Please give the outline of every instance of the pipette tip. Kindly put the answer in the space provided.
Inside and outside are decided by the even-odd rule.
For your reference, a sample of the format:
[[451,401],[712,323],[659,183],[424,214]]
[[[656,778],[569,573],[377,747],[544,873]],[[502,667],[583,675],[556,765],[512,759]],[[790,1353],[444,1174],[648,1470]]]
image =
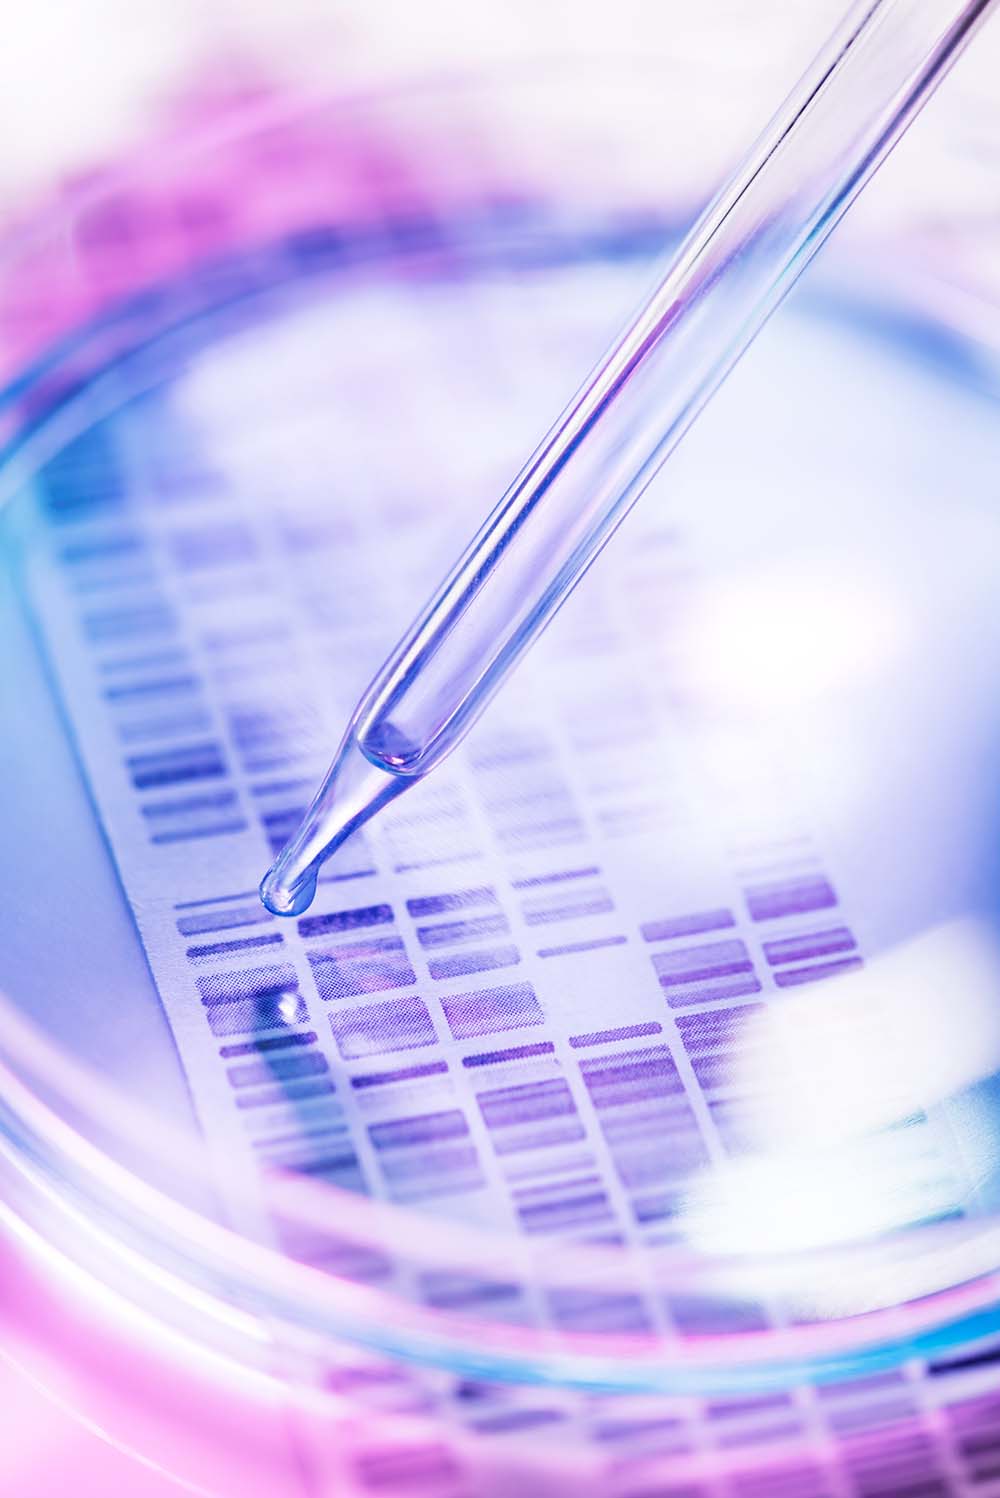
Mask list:
[[279,859],[269,870],[259,887],[260,898],[267,909],[275,915],[292,917],[300,914],[309,908],[315,896],[319,868],[310,868],[290,880]]
[[274,915],[288,917],[300,915],[313,903],[321,865],[363,824],[390,800],[415,781],[415,777],[395,775],[368,761],[350,733],[338,752],[319,791],[297,830],[278,856],[261,882],[259,894],[264,906]]

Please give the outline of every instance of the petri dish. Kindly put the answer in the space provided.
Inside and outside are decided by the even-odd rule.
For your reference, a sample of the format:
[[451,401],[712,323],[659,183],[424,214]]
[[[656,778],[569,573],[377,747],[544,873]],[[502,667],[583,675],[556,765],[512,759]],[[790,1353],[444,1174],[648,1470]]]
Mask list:
[[[24,322],[4,396],[4,818],[0,1161],[9,1252],[28,1288],[8,1320],[24,1359],[33,1315],[117,1438],[208,1492],[235,1480],[330,1492],[563,1490],[632,1493],[698,1480],[860,1484],[859,1427],[901,1481],[914,1461],[954,1479],[965,1433],[994,1418],[980,1388],[997,1328],[998,1089],[994,681],[1000,641],[992,600],[1000,539],[988,485],[997,448],[995,351],[870,272],[836,266],[806,286],[764,335],[456,762],[338,856],[302,921],[266,920],[254,885],[294,821],[364,680],[645,285],[689,210],[686,185],[670,196],[670,144],[648,149],[658,96],[577,71],[320,103],[266,99],[217,131],[102,180],[7,264],[5,305]],[[23,313],[39,265],[54,304]]]

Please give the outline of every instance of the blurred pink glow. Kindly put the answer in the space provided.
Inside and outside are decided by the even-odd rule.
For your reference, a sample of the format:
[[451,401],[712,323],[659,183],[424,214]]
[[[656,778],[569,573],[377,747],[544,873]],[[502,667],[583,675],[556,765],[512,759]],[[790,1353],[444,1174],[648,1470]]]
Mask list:
[[[33,1474],[34,1487],[8,1486],[8,1472],[0,1465],[5,1491],[36,1494],[59,1489],[43,1487],[38,1457],[43,1448],[47,1481],[72,1469],[74,1491],[100,1491],[96,1486],[79,1489],[78,1480],[99,1482],[102,1467],[129,1473],[123,1492],[156,1493],[164,1489],[163,1472],[182,1476],[194,1491],[229,1492],[235,1478],[248,1498],[283,1491],[287,1459],[286,1435],[279,1400],[238,1396],[177,1353],[171,1357],[161,1339],[130,1336],[103,1305],[91,1303],[71,1280],[62,1284],[5,1236],[0,1249],[0,1342],[4,1384],[18,1391],[31,1423],[20,1430],[16,1447],[4,1440],[0,1462]],[[63,1449],[51,1450],[53,1427],[62,1433]],[[82,1449],[88,1462],[82,1474],[73,1465]],[[120,1449],[120,1460],[101,1448],[100,1440]]]
[[[130,296],[180,276],[197,265],[263,246],[316,223],[348,220],[359,228],[384,221],[387,212],[420,212],[423,179],[433,163],[435,202],[440,209],[450,155],[443,141],[403,141],[372,124],[372,115],[310,105],[289,91],[245,79],[239,82],[194,83],[140,142],[123,150],[112,163],[75,177],[30,205],[5,225],[7,256],[0,260],[0,375],[5,378],[64,334]],[[474,171],[474,151],[466,166]]]

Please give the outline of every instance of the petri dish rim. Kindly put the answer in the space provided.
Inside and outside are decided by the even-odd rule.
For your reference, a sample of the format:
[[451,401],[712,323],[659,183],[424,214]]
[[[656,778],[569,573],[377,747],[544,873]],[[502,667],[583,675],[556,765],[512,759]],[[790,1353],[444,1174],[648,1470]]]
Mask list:
[[[38,1077],[79,1117],[129,1116],[128,1127],[163,1161],[177,1158],[177,1144],[167,1128],[53,1046],[0,995],[0,1100],[7,1171],[27,1188],[82,1204],[135,1242],[144,1243],[150,1263],[186,1265],[193,1284],[214,1286],[222,1304],[252,1304],[263,1314],[302,1333],[344,1339],[380,1352],[477,1376],[596,1389],[689,1393],[782,1387],[803,1377],[823,1382],[959,1346],[1000,1329],[1000,1237],[986,1220],[963,1246],[966,1268],[963,1279],[937,1293],[873,1308],[843,1321],[809,1326],[678,1339],[561,1332],[558,1336],[444,1314],[290,1261],[171,1200],[103,1153],[33,1093],[25,1078]],[[415,1242],[431,1264],[448,1257],[478,1266],[517,1257],[535,1284],[628,1282],[637,1267],[632,1254],[585,1247],[561,1250],[547,1265],[519,1238],[498,1245],[495,1234],[432,1221],[420,1214],[298,1178],[276,1177],[268,1183],[278,1209],[307,1227],[328,1222],[334,1208],[342,1231],[366,1243]],[[92,420],[95,387],[115,364],[145,357],[177,329],[168,317],[150,342],[132,335],[151,305],[142,295],[77,330],[0,394],[0,403],[18,409],[4,464],[13,484],[71,436],[76,413]],[[773,1271],[773,1262],[710,1265],[681,1249],[642,1254],[641,1273],[672,1289],[725,1294],[735,1271],[741,1283]],[[810,1273],[863,1275],[868,1254],[881,1263],[886,1244],[827,1254],[811,1259]],[[954,1228],[920,1229],[921,1248],[930,1258],[955,1249]],[[82,356],[90,374],[60,382],[63,366]],[[111,363],[101,363],[108,331],[125,327]],[[979,370],[982,350],[969,349],[969,369]],[[195,318],[219,310],[211,304],[186,312]],[[933,316],[923,315],[911,324],[935,329]]]

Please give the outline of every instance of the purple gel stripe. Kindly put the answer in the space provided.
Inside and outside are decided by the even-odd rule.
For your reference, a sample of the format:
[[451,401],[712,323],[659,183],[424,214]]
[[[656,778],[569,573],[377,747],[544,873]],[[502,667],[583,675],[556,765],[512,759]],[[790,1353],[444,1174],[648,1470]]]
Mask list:
[[351,1078],[351,1088],[358,1090],[363,1090],[373,1086],[385,1085],[432,1075],[446,1074],[448,1070],[447,1062],[441,1060],[379,1073],[371,1073]]
[[216,744],[206,744],[193,747],[127,757],[125,762],[136,791],[224,776],[227,772],[220,746]]
[[497,1064],[539,1056],[554,1054],[555,1048],[553,1042],[540,1042],[507,1049],[474,1054],[464,1057],[462,1061],[463,1067],[470,1068]]
[[570,1046],[575,1049],[587,1047],[623,1039],[637,1038],[662,1033],[662,1025],[657,1022],[647,1022],[638,1024],[568,1037]]
[[510,986],[460,994],[452,994],[442,997],[441,1002],[453,1036],[458,1040],[544,1023],[544,1015],[531,984],[518,984]]
[[304,1001],[296,994],[294,1013],[284,1013],[281,1007],[283,1003],[287,1006],[287,998],[275,997],[266,1000],[246,1001],[213,1004],[207,1011],[207,1019],[213,1035],[222,1036],[245,1034],[263,1030],[279,1029],[290,1025],[307,1023],[308,1013]]
[[294,968],[287,962],[270,967],[258,968],[214,975],[197,979],[197,986],[204,1005],[209,1006],[218,1003],[285,994],[298,988],[298,979]]
[[746,899],[749,912],[754,921],[776,919],[787,915],[808,913],[815,910],[831,908],[837,904],[837,897],[831,884],[823,876],[810,876],[778,883],[758,886],[746,889]]
[[330,1014],[331,1029],[341,1056],[349,1060],[396,1051],[414,1049],[433,1044],[437,1037],[426,1005],[416,996],[407,997]]
[[397,934],[366,937],[359,940],[351,940],[313,948],[309,954],[310,961],[315,963],[330,962],[347,964],[368,959],[377,959],[387,954],[405,953],[405,948],[402,940]]
[[433,979],[440,980],[494,970],[519,964],[521,960],[519,951],[515,946],[507,945],[486,950],[429,960],[428,971]]
[[546,906],[534,909],[526,908],[525,913],[526,924],[535,925],[612,912],[615,907],[610,896],[603,892],[556,906]]
[[557,1117],[576,1116],[577,1111],[568,1086],[562,1078],[541,1081],[485,1091],[479,1094],[477,1100],[485,1122],[491,1130]]
[[[427,1303],[440,1308],[456,1308],[514,1298],[520,1295],[520,1287],[514,1282],[480,1280],[469,1274],[447,1270],[443,1271],[429,1271],[420,1276],[422,1292]],[[464,1392],[461,1388],[458,1392],[461,1398]]]
[[104,689],[103,694],[106,700],[113,702],[186,691],[200,690],[201,684],[200,680],[195,674],[185,674],[153,681],[148,680],[133,684],[113,686]]
[[149,841],[155,845],[163,845],[209,837],[238,833],[246,830],[248,824],[243,818],[228,821],[186,830],[179,830],[168,833],[164,832],[152,834]]
[[368,907],[303,918],[298,921],[298,931],[302,937],[307,938],[317,935],[348,931],[380,924],[390,923],[394,919],[391,905],[381,904]]
[[357,1156],[349,1145],[339,1153],[309,1158],[292,1158],[280,1160],[276,1159],[268,1163],[280,1168],[293,1170],[301,1174],[312,1176],[320,1176],[334,1180],[347,1176],[348,1180],[341,1179],[337,1183],[355,1189],[365,1190],[365,1185]]
[[665,940],[735,926],[735,919],[731,910],[720,908],[709,911],[643,923],[640,928],[641,934],[647,942]]
[[615,935],[606,937],[566,944],[538,950],[537,954],[539,958],[548,958],[565,955],[571,955],[593,950],[626,944],[628,938],[623,935]]
[[674,1438],[666,1449],[661,1441],[657,1440],[656,1450],[659,1455],[666,1450],[673,1454],[689,1450],[690,1446],[685,1436],[684,1424],[680,1419],[651,1417],[646,1419],[641,1418],[604,1420],[593,1426],[592,1434],[599,1441],[610,1443],[621,1441],[632,1442],[642,1438],[668,1436]]
[[580,878],[598,876],[601,871],[597,866],[516,879],[511,881],[513,889],[527,889]]
[[173,816],[190,816],[194,812],[219,812],[237,806],[237,791],[202,791],[197,795],[185,795],[178,800],[170,801],[148,801],[142,808],[142,814],[148,822],[155,822]]
[[201,900],[177,902],[174,906],[174,910],[194,909],[228,903],[229,901],[236,900],[250,899],[256,895],[256,891],[245,891],[234,894],[213,897]]
[[854,950],[857,944],[851,932],[844,926],[811,933],[806,933],[775,941],[764,942],[763,949],[769,965],[774,966]]
[[275,795],[285,794],[311,787],[311,782],[301,778],[292,778],[283,780],[257,783],[250,787],[252,796],[259,798]]
[[478,905],[497,905],[497,898],[495,892],[490,886],[432,896],[413,898],[406,901],[407,910],[414,919],[424,918],[435,915],[459,910]]
[[616,1107],[653,1098],[665,1098],[683,1094],[683,1087],[668,1049],[664,1045],[613,1056],[585,1059],[580,1062],[580,1070],[595,1107],[599,1110]]
[[[620,1293],[582,1290],[556,1290],[551,1293],[549,1299],[554,1319],[562,1328],[596,1332],[638,1332],[652,1330],[648,1312],[639,1296],[626,1292]],[[652,1422],[628,1422],[634,1427],[638,1425],[640,1430],[652,1428]],[[682,1498],[683,1490],[674,1497]]]
[[741,1005],[731,1009],[686,1016],[679,1016],[675,1022],[689,1056],[712,1048],[730,1048],[751,1017],[763,1013],[763,1005]]
[[863,965],[863,960],[859,957],[848,957],[806,967],[778,972],[774,976],[776,985],[783,988],[802,985],[827,978],[845,972],[860,969]]
[[240,939],[193,946],[186,948],[186,956],[193,961],[203,960],[209,957],[236,952],[248,949],[282,945],[285,939],[279,932]]
[[314,1081],[290,1084],[286,1087],[281,1086],[271,1087],[255,1093],[238,1095],[235,1099],[236,1106],[241,1109],[250,1109],[299,1102],[325,1095],[332,1095],[334,1091],[333,1083],[327,1079],[319,1079]]
[[753,971],[747,948],[742,941],[735,939],[676,950],[657,952],[651,958],[655,970],[661,979],[679,983],[695,982],[703,979]]
[[253,1148],[268,1157],[282,1155],[285,1146],[299,1147],[306,1141],[326,1140],[331,1142],[321,1147],[334,1148],[333,1139],[343,1140],[347,1133],[347,1125],[335,1114],[306,1123],[297,1121],[294,1131],[265,1137],[251,1141]]
[[679,1198],[677,1193],[663,1192],[653,1196],[645,1196],[632,1200],[633,1211],[638,1223],[642,1225],[672,1220],[678,1215]]
[[702,983],[712,979],[753,973],[752,963],[748,959],[739,961],[709,963],[702,967],[692,967],[685,969],[669,969],[666,973],[660,972],[660,982],[663,987],[681,986],[689,984]]
[[441,1141],[467,1137],[469,1130],[464,1115],[459,1109],[438,1112],[369,1125],[368,1132],[373,1144],[377,1150],[381,1151],[435,1144]]
[[272,1038],[221,1046],[219,1053],[222,1059],[229,1059],[245,1055],[265,1053],[280,1049],[285,1049],[313,1044],[318,1040],[317,1034],[312,1031],[289,1034]]
[[460,1193],[478,1189],[484,1184],[476,1151],[472,1144],[436,1146],[426,1151],[405,1151],[399,1155],[391,1153],[379,1155],[381,1172],[398,1200],[413,1201],[440,1195]]
[[498,1156],[502,1157],[535,1150],[550,1150],[561,1145],[579,1142],[585,1138],[585,1131],[576,1116],[559,1122],[544,1122],[538,1127],[529,1131],[523,1127],[511,1130],[499,1129],[492,1132],[493,1148]]
[[559,1232],[592,1224],[613,1221],[614,1217],[608,1197],[594,1177],[594,1185],[589,1189],[577,1188],[573,1193],[545,1200],[530,1201],[516,1200],[516,1208],[523,1228],[530,1233]]
[[269,1060],[260,1060],[238,1064],[227,1069],[227,1077],[234,1088],[262,1085],[271,1082],[284,1081],[299,1077],[316,1076],[328,1072],[329,1066],[324,1056],[319,1051],[296,1055],[278,1055]]
[[701,1335],[743,1331],[756,1331],[768,1329],[768,1319],[761,1306],[750,1300],[720,1299],[692,1294],[685,1296],[671,1297],[668,1308],[677,1327],[684,1335]]
[[232,789],[208,793],[204,793],[164,802],[149,802],[141,807],[142,815],[148,820],[187,815],[199,811],[230,809],[237,805],[237,794]]
[[447,922],[432,926],[421,926],[417,928],[418,939],[423,949],[431,949],[478,939],[490,935],[509,934],[509,923],[504,915],[497,914],[460,921]]
[[761,982],[754,976],[734,976],[718,980],[676,988],[667,979],[660,979],[661,985],[666,992],[668,1004],[672,1007],[683,1007],[694,1004],[711,1003],[730,998],[747,996],[761,992]]
[[568,1417],[564,1411],[552,1409],[525,1409],[511,1411],[474,1422],[472,1428],[480,1433],[489,1434],[507,1433],[511,1431],[529,1429],[564,1421]]
[[309,953],[309,962],[319,991],[324,1000],[330,1001],[408,986],[417,981],[401,941],[392,938],[358,947],[352,944],[345,952]]
[[714,1091],[730,1084],[733,1080],[733,1057],[728,1053],[709,1053],[701,1056],[691,1056],[692,1068],[700,1086],[706,1091]]
[[274,918],[261,904],[254,906],[239,906],[231,909],[177,918],[176,925],[180,934],[187,937],[271,922]]

